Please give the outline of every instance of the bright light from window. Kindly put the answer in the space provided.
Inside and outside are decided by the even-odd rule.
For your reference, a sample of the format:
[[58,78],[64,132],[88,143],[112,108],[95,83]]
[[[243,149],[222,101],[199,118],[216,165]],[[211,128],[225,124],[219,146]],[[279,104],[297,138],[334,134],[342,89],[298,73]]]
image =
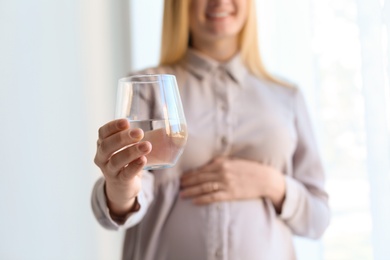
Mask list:
[[326,1],[313,1],[313,40],[312,44],[317,68],[317,86],[320,93],[319,113],[321,117],[323,126],[321,142],[327,174],[327,189],[330,194],[330,204],[332,211],[332,222],[324,237],[324,258],[329,260],[342,259],[372,259],[371,232],[371,220],[369,198],[369,183],[366,173],[366,156],[364,106],[361,75],[361,55],[358,23],[357,22],[357,9],[355,0],[328,0]]

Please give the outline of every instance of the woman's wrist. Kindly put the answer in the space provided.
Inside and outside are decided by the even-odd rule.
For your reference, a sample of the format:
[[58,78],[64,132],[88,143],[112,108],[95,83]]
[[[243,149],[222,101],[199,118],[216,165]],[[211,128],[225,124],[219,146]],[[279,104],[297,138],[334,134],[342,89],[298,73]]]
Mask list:
[[134,198],[130,201],[131,205],[131,207],[129,208],[121,208],[123,207],[118,208],[113,205],[108,205],[111,218],[116,222],[119,224],[123,224],[126,221],[130,214],[131,214],[138,211],[140,209],[140,205],[138,202],[137,198],[138,197]]
[[285,176],[280,172],[274,169],[270,169],[268,176],[267,186],[265,190],[265,197],[269,198],[273,204],[277,213],[281,213],[282,206],[285,198],[286,191]]
[[137,211],[140,209],[140,205],[138,202],[137,197],[134,197],[128,200],[123,200],[119,202],[119,203],[112,199],[112,197],[108,189],[107,185],[105,185],[105,189],[104,189],[108,208],[110,213],[110,216],[114,219],[121,219],[128,216],[129,214]]

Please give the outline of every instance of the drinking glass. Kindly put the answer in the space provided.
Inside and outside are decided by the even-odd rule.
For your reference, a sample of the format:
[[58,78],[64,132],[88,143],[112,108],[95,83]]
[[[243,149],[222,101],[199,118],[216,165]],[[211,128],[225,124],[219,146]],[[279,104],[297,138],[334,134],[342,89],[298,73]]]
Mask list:
[[130,123],[130,128],[140,128],[145,132],[142,141],[149,141],[152,145],[152,151],[146,156],[147,163],[144,169],[149,170],[168,168],[174,166],[181,155],[184,149],[187,139],[187,127],[176,79],[175,75],[161,74],[154,75],[137,75],[120,79],[118,85],[116,109],[116,118],[126,118]]

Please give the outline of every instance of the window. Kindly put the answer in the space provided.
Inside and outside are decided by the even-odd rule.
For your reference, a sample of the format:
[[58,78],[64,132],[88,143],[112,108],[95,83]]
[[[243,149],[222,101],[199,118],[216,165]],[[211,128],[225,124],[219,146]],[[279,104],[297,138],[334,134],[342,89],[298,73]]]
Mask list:
[[327,174],[327,190],[330,195],[330,205],[332,212],[332,223],[319,244],[297,238],[298,259],[383,259],[390,254],[390,203],[385,200],[390,197],[390,142],[389,125],[390,121],[389,104],[389,69],[388,64],[390,60],[387,36],[390,31],[390,0],[312,0],[290,1],[280,0],[270,1],[262,0],[257,2],[259,14],[261,48],[267,66],[275,73],[283,76],[299,85],[306,97]]

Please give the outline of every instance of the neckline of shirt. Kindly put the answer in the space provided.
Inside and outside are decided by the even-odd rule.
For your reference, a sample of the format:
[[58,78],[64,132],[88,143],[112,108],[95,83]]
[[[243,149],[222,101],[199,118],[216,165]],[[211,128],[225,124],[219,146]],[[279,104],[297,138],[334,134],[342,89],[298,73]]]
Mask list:
[[247,70],[241,59],[240,53],[238,53],[234,56],[227,62],[219,62],[207,56],[192,48],[189,48],[186,53],[184,57],[183,61],[187,68],[196,76],[202,79],[209,75],[213,75],[218,68],[225,70],[233,80],[237,82],[240,87],[247,72]]

